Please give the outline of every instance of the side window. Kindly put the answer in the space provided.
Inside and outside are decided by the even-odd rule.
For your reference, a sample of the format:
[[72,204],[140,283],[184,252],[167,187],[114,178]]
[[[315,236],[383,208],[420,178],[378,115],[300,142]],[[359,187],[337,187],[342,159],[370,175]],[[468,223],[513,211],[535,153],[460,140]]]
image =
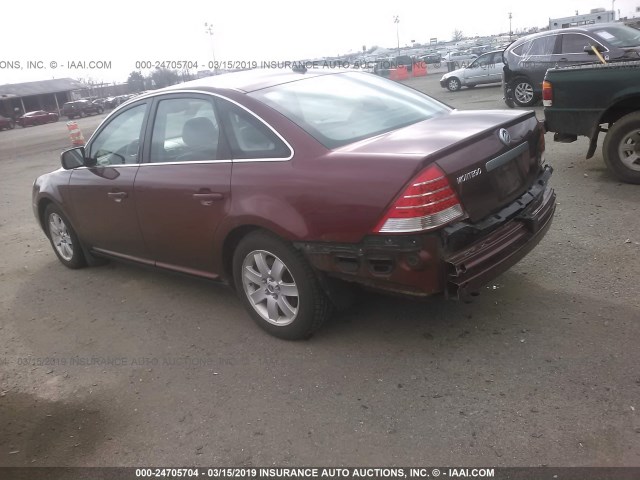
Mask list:
[[472,66],[475,67],[480,67],[485,68],[489,66],[492,62],[493,55],[491,54],[487,54],[489,55],[483,55],[479,57],[474,61]]
[[172,98],[174,99],[161,100],[158,105],[153,127],[150,158],[151,163],[198,161],[214,160],[219,159],[221,152],[219,146],[220,132],[219,125],[212,100],[200,98]]
[[232,103],[224,100],[219,100],[219,106],[224,119],[227,134],[232,153],[233,159],[287,158],[291,155],[291,151],[279,137],[262,122],[254,116],[243,109]]
[[[557,36],[555,35],[548,35],[534,40],[523,49],[523,56],[532,55],[530,56],[537,55],[543,56],[552,55],[554,52],[555,44]],[[526,47],[530,47],[527,49]]]
[[583,35],[571,34],[563,34],[562,37],[562,46],[561,51],[565,54],[585,54],[584,49],[585,46],[588,46],[592,43],[589,38]]
[[142,130],[147,104],[143,103],[128,109],[112,119],[93,141],[90,147],[89,156],[95,159],[98,166],[129,164],[139,163],[140,145]]

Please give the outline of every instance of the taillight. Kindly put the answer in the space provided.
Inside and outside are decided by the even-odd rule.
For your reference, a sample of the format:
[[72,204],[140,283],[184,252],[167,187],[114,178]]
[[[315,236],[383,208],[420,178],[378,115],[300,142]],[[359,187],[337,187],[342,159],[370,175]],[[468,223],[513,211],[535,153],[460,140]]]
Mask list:
[[431,165],[411,181],[409,185],[395,201],[375,228],[377,233],[402,233],[424,231],[440,227],[455,220],[463,218],[465,214],[455,192],[452,188],[442,170],[437,165]]
[[553,90],[551,82],[544,80],[542,86],[542,90],[543,106],[552,106],[553,102]]

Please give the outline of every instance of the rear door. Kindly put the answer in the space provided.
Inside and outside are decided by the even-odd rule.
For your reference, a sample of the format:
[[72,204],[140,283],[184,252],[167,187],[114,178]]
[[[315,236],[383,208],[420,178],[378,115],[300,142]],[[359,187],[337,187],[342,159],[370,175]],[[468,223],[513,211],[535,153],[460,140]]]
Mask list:
[[527,73],[536,91],[540,91],[543,79],[548,68],[552,68],[555,64],[554,54],[559,50],[560,35],[555,34],[539,37],[527,43],[523,44],[519,64],[521,70]]
[[215,277],[213,261],[214,257],[213,242],[215,230],[228,211],[230,203],[231,159],[221,126],[213,97],[209,95],[189,94],[162,95],[154,101],[151,127],[146,141],[145,156],[146,161],[141,166],[135,181],[135,194],[142,233],[157,266],[204,276]]
[[593,45],[600,45],[600,44],[587,35],[576,33],[561,34],[559,52],[554,56],[558,64],[561,66],[574,63],[590,63],[597,61],[597,57],[584,52],[584,48]]
[[487,67],[487,83],[501,82],[504,64],[502,58],[502,52],[495,52],[491,54],[489,54],[491,57]]

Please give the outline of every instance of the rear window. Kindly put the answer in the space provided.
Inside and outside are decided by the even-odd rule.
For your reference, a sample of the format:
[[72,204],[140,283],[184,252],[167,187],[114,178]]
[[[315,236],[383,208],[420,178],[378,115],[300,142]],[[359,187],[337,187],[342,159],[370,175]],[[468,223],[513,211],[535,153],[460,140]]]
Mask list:
[[355,72],[319,76],[279,85],[251,93],[250,95],[271,106],[297,124],[326,147],[331,149],[394,130],[449,112],[449,107],[415,90],[398,83],[369,74]]

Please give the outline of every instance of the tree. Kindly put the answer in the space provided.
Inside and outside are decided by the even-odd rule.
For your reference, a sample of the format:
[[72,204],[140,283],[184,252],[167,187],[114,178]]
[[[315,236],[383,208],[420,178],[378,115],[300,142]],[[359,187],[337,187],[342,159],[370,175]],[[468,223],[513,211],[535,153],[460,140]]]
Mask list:
[[141,91],[145,89],[145,80],[143,76],[140,71],[132,71],[129,75],[127,82],[132,92],[137,92]]
[[151,73],[151,77],[153,81],[156,88],[161,88],[179,83],[179,77],[176,71],[167,69],[156,69]]
[[458,42],[464,39],[464,35],[462,31],[461,30],[455,29],[453,34],[452,41]]

